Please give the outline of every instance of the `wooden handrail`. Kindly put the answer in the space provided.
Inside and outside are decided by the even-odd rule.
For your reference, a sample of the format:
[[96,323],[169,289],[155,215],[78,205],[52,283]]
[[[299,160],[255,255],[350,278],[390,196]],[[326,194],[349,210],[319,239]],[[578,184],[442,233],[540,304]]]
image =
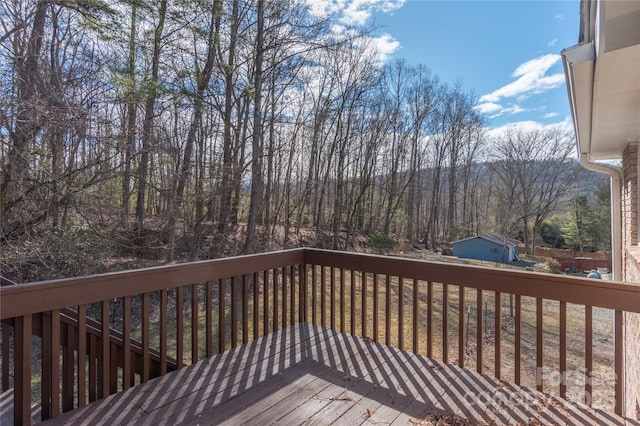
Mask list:
[[[567,327],[568,304],[584,306],[584,368],[589,375],[594,370],[595,308],[613,309],[614,338],[612,363],[617,376],[615,412],[622,413],[622,384],[624,379],[622,333],[622,313],[640,313],[640,286],[563,276],[314,249],[297,249],[284,251],[29,284],[3,285],[0,289],[0,318],[3,324],[3,373],[7,368],[10,351],[13,359],[16,424],[28,423],[31,412],[31,333],[42,336],[43,354],[43,402],[43,418],[56,416],[60,412],[98,398],[128,388],[135,375],[140,382],[269,333],[299,321],[311,321],[444,360],[458,362],[461,367],[488,370],[500,378],[507,374],[505,338],[513,339],[514,383],[521,384],[522,376],[531,371],[521,367],[526,349],[537,374],[536,388],[553,392],[541,373],[549,354],[543,351],[547,324],[543,318],[547,301],[559,304],[559,373],[564,374],[568,368],[567,345],[572,330]],[[123,334],[114,330],[108,314],[113,299],[123,299]],[[141,339],[132,339],[131,298],[141,297]],[[515,297],[513,333],[504,332],[505,299]],[[535,318],[529,325],[536,331],[524,345],[524,306]],[[87,304],[98,303],[102,306],[99,321],[86,317]],[[477,344],[475,352],[467,352],[466,342],[471,334]],[[14,350],[9,351],[5,330],[11,327]],[[159,341],[158,350],[150,347],[152,327]],[[158,311],[152,317],[150,301],[153,292]],[[567,382],[560,383],[558,394],[567,397]],[[583,387],[588,395],[595,391],[589,379]],[[532,306],[522,298],[536,299]],[[470,309],[476,313],[473,321],[469,316]],[[49,342],[64,342],[61,348]]]
[[[3,387],[12,387],[14,424],[26,424],[31,421],[32,371],[40,369],[42,420],[127,388],[134,382],[143,382],[214,353],[213,342],[218,341],[218,352],[259,337],[291,322],[296,318],[307,319],[296,296],[305,293],[297,288],[302,287],[304,250],[299,249],[286,251],[151,268],[140,270],[17,285],[7,282],[0,290],[0,317],[2,321]],[[257,294],[283,291],[289,292],[270,310],[265,305],[263,330],[257,330],[258,318],[253,319],[254,330],[249,329],[249,297],[253,312],[259,312]],[[141,340],[131,339],[131,301],[133,297],[141,297],[140,323]],[[110,306],[114,299],[121,299],[123,304],[122,333],[113,329],[110,317]],[[32,335],[41,336],[42,369],[31,366]],[[159,318],[151,318],[151,293],[159,293]],[[99,320],[87,318],[87,305],[101,304]],[[159,350],[150,347],[152,327],[159,331]],[[171,327],[176,331],[169,336],[168,315],[176,315]],[[9,385],[9,358],[13,364],[13,384]],[[168,289],[176,289],[169,312]],[[202,287],[206,296],[205,304],[199,303]],[[186,301],[185,289],[190,289],[190,300]],[[191,359],[185,361],[185,353],[190,349]],[[274,328],[269,330],[269,317],[273,320]],[[191,333],[190,344],[186,344],[187,332]],[[168,352],[174,344],[175,358]],[[219,339],[213,340],[213,332],[218,334]],[[212,309],[217,309],[218,315],[212,315]]]
[[305,260],[307,264],[322,265],[377,274],[458,285],[471,288],[508,293],[516,295],[544,298],[571,303],[630,312],[640,313],[640,286],[609,281],[533,272],[525,272],[503,269],[497,269],[475,266],[365,254],[315,249],[305,249]]
[[83,304],[93,303],[97,301],[136,295],[185,285],[187,283],[196,283],[218,278],[236,276],[303,263],[304,259],[304,249],[291,250],[244,256],[148,268],[130,271],[94,275],[85,277],[38,282],[0,288],[0,319],[9,318]]
[[[623,334],[623,312],[640,313],[640,286],[608,281],[531,272],[526,272],[402,258],[314,249],[305,249],[305,261],[311,268],[313,298],[317,297],[316,288],[320,296],[320,322],[340,330],[345,327],[334,306],[327,310],[324,303],[326,290],[331,285],[322,276],[326,268],[337,269],[341,276],[349,271],[352,281],[357,274],[358,282],[352,284],[360,289],[358,297],[355,288],[351,288],[350,305],[359,304],[362,308],[361,320],[352,313],[350,328],[352,332],[375,341],[384,341],[388,344],[395,339],[400,348],[405,347],[403,313],[405,301],[405,282],[413,282],[413,294],[410,301],[413,306],[412,324],[413,352],[419,352],[418,338],[421,322],[419,318],[419,306],[426,306],[426,355],[430,357],[439,356],[446,363],[453,354],[451,345],[457,343],[458,365],[465,367],[465,334],[469,334],[469,321],[464,314],[465,310],[475,308],[475,359],[477,372],[485,373],[487,358],[483,358],[484,346],[493,353],[493,366],[489,366],[498,379],[504,374],[503,304],[506,297],[515,298],[513,333],[513,373],[516,384],[521,385],[523,297],[534,297],[535,335],[532,342],[536,367],[535,386],[538,390],[556,392],[561,398],[567,398],[568,366],[568,349],[567,304],[584,306],[585,327],[583,336],[573,336],[584,341],[584,357],[583,372],[586,403],[591,404],[594,390],[591,376],[594,372],[593,307],[613,310],[613,338],[611,363],[600,367],[610,367],[612,363],[615,376],[615,412],[620,415],[623,411],[624,355]],[[557,371],[551,371],[553,379],[560,377],[558,390],[550,389],[545,376],[546,360],[549,356],[544,350],[547,324],[544,319],[548,301],[559,310]],[[440,310],[439,328],[435,331],[434,310]],[[458,301],[452,304],[453,286],[457,286]],[[390,279],[396,282],[397,294],[389,287]],[[493,342],[489,345],[484,341],[489,333]],[[433,341],[440,338],[441,348],[436,348]],[[453,329],[453,317],[457,317],[457,330]],[[392,330],[392,322],[397,318],[397,329]],[[360,321],[361,332],[357,333],[356,321]],[[371,312],[365,307],[370,303],[374,306]],[[450,334],[456,334],[458,339],[450,339]],[[316,282],[316,275],[321,275],[320,283]],[[465,299],[469,293],[473,304]],[[441,353],[436,356],[435,349],[441,349]],[[334,301],[332,289],[329,300]],[[440,294],[435,297],[436,285]],[[442,307],[435,306],[436,298]],[[466,288],[476,291],[465,292]],[[489,298],[494,302],[488,305]],[[456,316],[450,314],[457,310]]]

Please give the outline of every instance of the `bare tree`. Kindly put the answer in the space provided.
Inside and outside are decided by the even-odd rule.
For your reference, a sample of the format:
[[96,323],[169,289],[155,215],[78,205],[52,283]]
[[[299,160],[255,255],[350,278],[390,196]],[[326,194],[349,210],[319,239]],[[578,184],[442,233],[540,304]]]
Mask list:
[[[543,221],[557,206],[570,189],[577,169],[572,159],[574,144],[570,134],[559,127],[545,130],[510,130],[495,141],[495,161],[493,166],[506,198],[506,207],[513,206],[516,221],[519,225],[525,245],[526,254],[533,253],[534,238]],[[510,207],[504,211],[511,211]]]

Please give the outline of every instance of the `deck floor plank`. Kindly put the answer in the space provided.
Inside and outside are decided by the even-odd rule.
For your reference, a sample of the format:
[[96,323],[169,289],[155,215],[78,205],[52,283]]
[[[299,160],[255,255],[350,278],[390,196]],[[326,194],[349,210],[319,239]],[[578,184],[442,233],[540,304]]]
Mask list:
[[257,424],[300,425],[415,424],[427,419],[457,416],[474,424],[528,424],[534,420],[542,424],[625,424],[624,420],[612,414],[606,413],[477,373],[319,326],[301,323],[204,360],[45,422],[52,425],[98,425],[131,424],[138,425]]
[[330,424],[339,419],[356,404],[371,390],[372,381],[383,365],[381,362],[372,362],[371,352],[379,352],[379,346],[368,345],[364,347],[357,347],[356,343],[359,339],[352,336],[347,336],[336,346],[337,352],[347,358],[338,365],[331,365],[334,374],[324,377],[332,381],[332,385],[326,388],[297,410],[279,419],[277,424],[286,425],[293,425],[304,424],[311,425],[318,424],[323,425]]

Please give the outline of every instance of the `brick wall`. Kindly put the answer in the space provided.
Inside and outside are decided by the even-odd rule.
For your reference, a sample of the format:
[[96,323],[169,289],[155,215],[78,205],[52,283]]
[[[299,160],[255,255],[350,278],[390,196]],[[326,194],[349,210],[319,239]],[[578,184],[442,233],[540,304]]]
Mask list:
[[[627,145],[623,153],[622,212],[622,241],[624,249],[622,253],[623,259],[623,280],[628,283],[640,283],[640,247],[638,247],[638,143],[632,143]],[[623,317],[625,348],[625,416],[634,419],[640,419],[640,314],[624,313]]]
[[[624,313],[623,318],[625,346],[625,416],[634,419],[640,420],[640,314],[630,313]],[[628,262],[623,265],[625,281],[631,283],[640,283],[640,247],[626,249]]]
[[637,245],[638,241],[638,223],[637,219],[638,215],[638,143],[629,143],[626,147],[623,153],[622,212],[622,224],[623,226],[622,233],[623,246]]

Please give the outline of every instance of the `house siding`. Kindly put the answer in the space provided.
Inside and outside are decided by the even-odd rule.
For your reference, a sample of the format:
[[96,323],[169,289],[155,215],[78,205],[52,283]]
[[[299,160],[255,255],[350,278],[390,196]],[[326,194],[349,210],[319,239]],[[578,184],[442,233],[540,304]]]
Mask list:
[[[496,262],[502,262],[503,258],[502,254],[503,246],[479,237],[475,238],[453,243],[453,255],[460,258],[466,258],[489,261]],[[505,255],[504,257],[505,261],[512,261],[514,250],[517,255],[517,247],[511,247],[507,246]]]
[[[638,143],[632,143],[627,145],[623,153],[622,223],[623,263],[623,281],[630,283],[636,283],[640,285],[640,247],[638,247]],[[640,314],[624,312],[623,319],[625,375],[624,386],[624,415],[633,419],[640,419],[640,367],[638,363],[640,359]]]

